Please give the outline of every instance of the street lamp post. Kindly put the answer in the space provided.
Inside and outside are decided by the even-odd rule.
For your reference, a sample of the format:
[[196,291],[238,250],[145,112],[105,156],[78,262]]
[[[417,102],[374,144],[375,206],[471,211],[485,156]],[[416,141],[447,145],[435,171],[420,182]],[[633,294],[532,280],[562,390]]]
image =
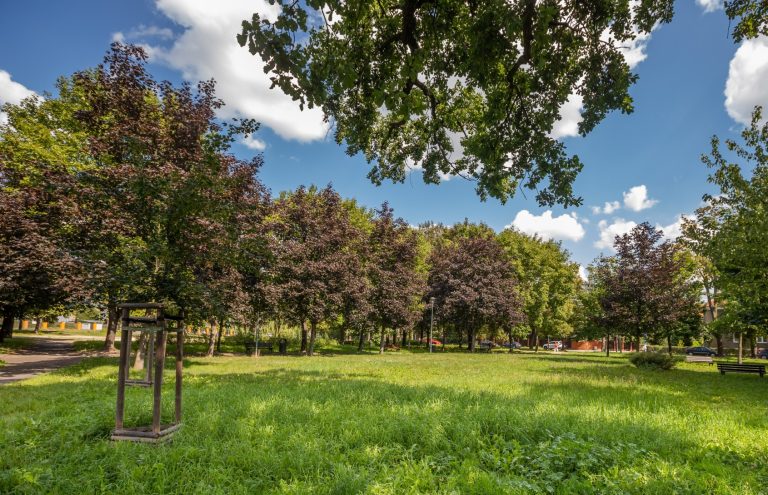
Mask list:
[[432,353],[433,351],[433,343],[432,334],[433,330],[434,312],[435,297],[430,297],[431,313],[430,325],[429,334],[429,352]]

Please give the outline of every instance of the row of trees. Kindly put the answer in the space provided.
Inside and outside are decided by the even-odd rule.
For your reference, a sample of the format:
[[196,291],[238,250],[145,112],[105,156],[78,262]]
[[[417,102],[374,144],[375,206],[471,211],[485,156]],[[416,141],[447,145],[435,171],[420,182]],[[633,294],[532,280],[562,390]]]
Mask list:
[[[577,326],[579,334],[587,337],[619,335],[634,339],[639,347],[641,336],[655,342],[666,341],[670,349],[674,341],[711,337],[715,339],[718,355],[724,352],[723,338],[730,334],[738,335],[740,360],[746,340],[753,358],[756,350],[756,337],[763,335],[768,324],[768,256],[764,247],[768,242],[768,125],[762,117],[762,109],[758,107],[754,112],[751,125],[742,132],[741,141],[726,139],[724,150],[718,137],[712,137],[711,153],[701,158],[711,171],[709,181],[719,189],[718,194],[704,194],[704,204],[691,216],[682,218],[682,233],[677,240],[664,240],[662,232],[646,223],[637,226],[629,233],[615,238],[615,256],[598,258],[589,268],[589,278],[580,296]],[[711,323],[702,328],[702,314]]]
[[219,124],[214,113],[223,103],[215,97],[213,81],[178,87],[154,80],[146,70],[146,53],[138,47],[114,44],[100,66],[58,80],[58,94],[30,98],[18,106],[6,105],[8,123],[0,127],[0,309],[4,320],[0,339],[11,335],[14,317],[60,312],[73,307],[100,307],[108,314],[107,351],[113,347],[117,326],[117,303],[128,300],[155,300],[184,311],[188,321],[210,326],[208,350],[212,354],[228,321],[257,334],[265,321],[284,321],[301,329],[301,350],[313,354],[318,332],[334,330],[339,339],[357,338],[359,346],[376,334],[383,348],[388,339],[407,341],[425,324],[426,301],[435,298],[436,321],[447,338],[463,340],[473,349],[478,336],[504,332],[509,338],[532,331],[553,334],[566,331],[578,285],[577,268],[557,243],[542,241],[509,229],[497,236],[488,226],[465,223],[451,227],[429,224],[415,229],[396,217],[387,203],[372,211],[342,198],[332,189],[300,188],[273,198],[257,177],[262,157],[239,161],[228,151],[237,135],[254,133],[259,126],[250,120]]

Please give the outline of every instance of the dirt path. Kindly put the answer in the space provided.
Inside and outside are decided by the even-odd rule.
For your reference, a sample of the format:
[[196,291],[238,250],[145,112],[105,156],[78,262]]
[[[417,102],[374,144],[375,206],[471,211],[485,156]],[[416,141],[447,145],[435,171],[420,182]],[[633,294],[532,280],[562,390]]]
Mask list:
[[76,353],[73,346],[73,339],[53,338],[35,338],[27,348],[18,350],[11,354],[0,354],[0,360],[6,362],[5,366],[0,367],[0,385],[17,381],[77,363],[84,358],[86,354]]

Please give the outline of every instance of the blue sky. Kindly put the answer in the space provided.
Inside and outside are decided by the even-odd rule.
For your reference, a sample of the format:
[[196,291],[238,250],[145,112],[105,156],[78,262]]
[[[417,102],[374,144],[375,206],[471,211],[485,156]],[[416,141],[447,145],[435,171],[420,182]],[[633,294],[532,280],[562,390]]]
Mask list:
[[[636,110],[632,115],[612,114],[586,138],[562,136],[570,151],[579,155],[586,166],[574,185],[585,206],[568,210],[539,208],[532,194],[517,197],[503,205],[495,200],[479,201],[472,183],[455,177],[437,186],[423,184],[419,171],[411,173],[404,184],[372,185],[366,178],[369,167],[360,156],[350,157],[326,135],[318,113],[301,113],[287,98],[269,89],[259,61],[237,46],[234,37],[244,12],[270,13],[270,7],[262,0],[145,0],[110,2],[90,0],[5,2],[0,17],[0,102],[13,101],[30,93],[51,91],[58,76],[98,64],[113,38],[147,45],[152,55],[151,71],[159,78],[180,81],[214,77],[219,83],[219,93],[228,105],[221,117],[250,116],[265,124],[254,142],[236,145],[236,153],[244,157],[262,150],[266,161],[261,178],[274,192],[302,185],[332,183],[341,194],[373,207],[388,199],[398,214],[414,225],[428,219],[449,224],[463,220],[482,221],[499,230],[514,222],[520,229],[560,239],[578,263],[586,265],[603,250],[612,236],[646,220],[673,233],[680,215],[691,213],[700,203],[702,194],[710,190],[699,156],[708,150],[710,136],[736,137],[754,104],[768,104],[768,40],[760,39],[735,46],[728,34],[728,22],[715,0],[678,0],[674,20],[633,45],[626,54],[641,79],[631,90]],[[578,118],[578,103],[563,112],[565,129],[573,126]]]

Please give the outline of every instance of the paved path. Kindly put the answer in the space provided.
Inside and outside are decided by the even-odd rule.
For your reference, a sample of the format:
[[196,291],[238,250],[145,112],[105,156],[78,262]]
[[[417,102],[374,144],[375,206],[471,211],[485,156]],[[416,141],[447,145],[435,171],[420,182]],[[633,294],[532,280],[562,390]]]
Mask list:
[[35,338],[26,349],[16,351],[12,354],[0,354],[0,360],[5,361],[5,366],[0,367],[0,385],[24,379],[77,363],[87,355],[75,353],[72,339]]

